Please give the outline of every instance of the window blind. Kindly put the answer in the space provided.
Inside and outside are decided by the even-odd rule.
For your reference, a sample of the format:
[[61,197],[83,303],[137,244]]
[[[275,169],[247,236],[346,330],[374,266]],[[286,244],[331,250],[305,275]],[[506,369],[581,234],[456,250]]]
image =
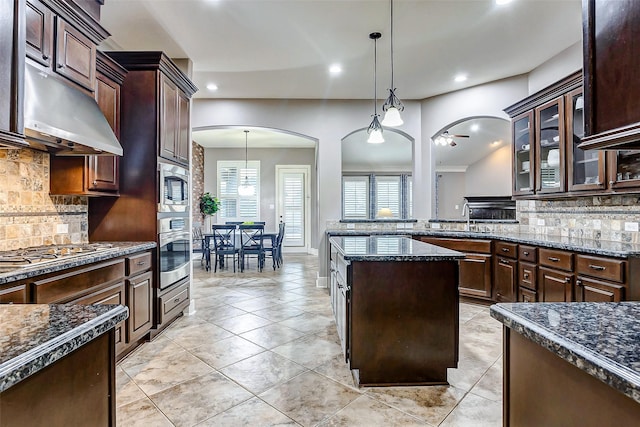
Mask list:
[[369,192],[369,178],[366,176],[345,176],[343,179],[343,218],[354,219],[369,219],[369,200],[368,196]]

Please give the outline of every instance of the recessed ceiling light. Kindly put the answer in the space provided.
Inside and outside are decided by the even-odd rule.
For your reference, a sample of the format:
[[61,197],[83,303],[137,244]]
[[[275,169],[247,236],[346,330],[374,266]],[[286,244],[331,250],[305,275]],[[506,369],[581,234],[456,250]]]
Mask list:
[[492,146],[496,146],[502,143],[502,140],[495,140],[497,141],[493,141],[491,144]]
[[473,132],[477,132],[479,129],[479,125],[476,123],[475,123],[471,125],[470,130]]
[[513,0],[495,0],[495,4],[498,5],[505,5],[511,2]]
[[335,75],[339,74],[342,72],[342,68],[341,65],[337,64],[332,64],[329,68],[329,70],[330,74]]
[[457,82],[462,82],[467,80],[467,75],[462,74],[458,74],[460,75],[455,76],[454,80]]
[[214,91],[218,90],[218,86],[217,85],[213,83],[208,83],[206,87],[209,91]]

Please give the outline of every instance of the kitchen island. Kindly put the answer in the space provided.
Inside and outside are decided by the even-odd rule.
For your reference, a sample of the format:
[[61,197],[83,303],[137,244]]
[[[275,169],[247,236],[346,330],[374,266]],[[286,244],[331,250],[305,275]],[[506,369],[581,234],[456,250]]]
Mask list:
[[503,426],[607,426],[637,426],[640,419],[640,303],[635,302],[619,303],[562,303],[496,304],[491,307],[491,315],[504,324],[504,405]]
[[115,352],[114,327],[129,316],[127,308],[121,305],[74,305],[12,304],[0,306],[0,426],[55,425],[78,426],[82,425],[115,426]]
[[363,386],[390,385],[426,385],[447,383],[447,368],[456,367],[458,359],[458,260],[464,258],[461,253],[400,236],[348,236],[329,238],[332,305],[346,360],[349,364],[357,384]]

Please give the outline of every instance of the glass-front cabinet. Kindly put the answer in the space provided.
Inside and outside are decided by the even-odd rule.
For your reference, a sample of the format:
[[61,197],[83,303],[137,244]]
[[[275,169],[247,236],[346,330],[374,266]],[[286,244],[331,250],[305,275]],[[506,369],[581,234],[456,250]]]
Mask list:
[[564,168],[565,160],[564,115],[564,105],[563,98],[561,97],[535,108],[536,148],[536,192],[541,193],[553,193],[566,191]]
[[513,119],[514,162],[513,195],[520,195],[533,194],[534,184],[534,175],[533,171],[535,159],[535,147],[533,141],[533,112],[529,111]]
[[609,152],[609,156],[610,185],[612,189],[618,189],[635,187],[640,189],[640,151],[634,150],[619,150]]
[[568,181],[569,191],[597,190],[606,188],[605,169],[605,152],[600,150],[585,150],[578,148],[584,133],[584,101],[581,87],[572,91],[565,96],[565,108],[568,109],[566,117],[567,131],[567,149]]

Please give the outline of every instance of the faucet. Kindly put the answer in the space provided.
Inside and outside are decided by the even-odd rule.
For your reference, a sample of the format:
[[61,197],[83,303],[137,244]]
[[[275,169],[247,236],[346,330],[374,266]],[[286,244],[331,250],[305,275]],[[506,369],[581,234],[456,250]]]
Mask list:
[[462,213],[462,217],[467,217],[467,221],[465,229],[465,231],[470,231],[470,211],[468,202],[465,202],[463,206]]

